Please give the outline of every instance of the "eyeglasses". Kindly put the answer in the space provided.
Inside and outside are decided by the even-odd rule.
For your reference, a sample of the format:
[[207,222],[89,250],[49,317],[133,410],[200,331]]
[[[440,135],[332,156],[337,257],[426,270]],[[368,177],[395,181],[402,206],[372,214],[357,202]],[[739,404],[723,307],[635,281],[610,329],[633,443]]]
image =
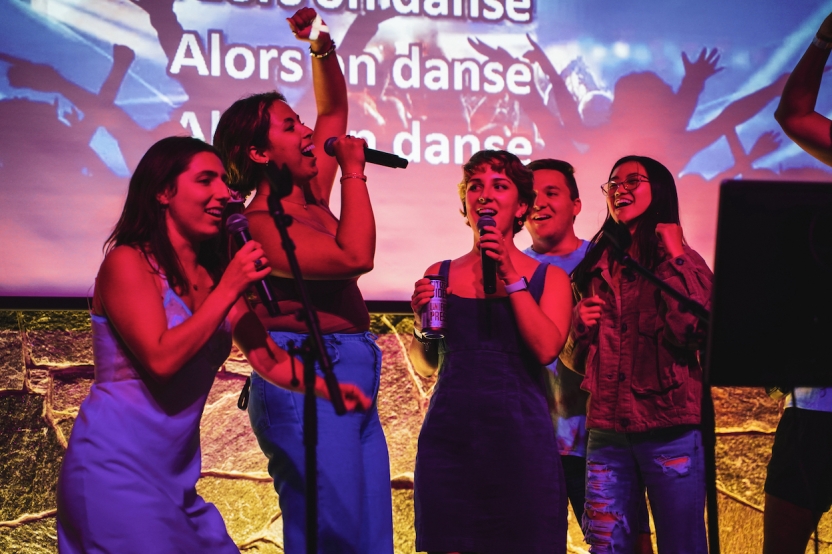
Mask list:
[[649,182],[648,178],[641,176],[636,176],[627,179],[621,182],[610,181],[601,185],[601,190],[604,195],[607,196],[613,195],[618,189],[620,186],[625,192],[629,192],[637,188],[641,182]]

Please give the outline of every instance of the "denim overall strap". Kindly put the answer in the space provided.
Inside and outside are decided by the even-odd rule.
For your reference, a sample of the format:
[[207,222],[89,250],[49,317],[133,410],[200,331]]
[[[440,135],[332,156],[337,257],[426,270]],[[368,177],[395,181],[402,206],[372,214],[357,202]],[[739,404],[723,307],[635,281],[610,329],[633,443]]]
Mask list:
[[543,263],[540,263],[535,270],[529,283],[529,291],[536,303],[539,304],[543,293],[548,265]]
[[439,271],[439,275],[444,278],[447,282],[449,274],[449,269],[451,261],[452,260],[446,260],[442,262],[441,263]]

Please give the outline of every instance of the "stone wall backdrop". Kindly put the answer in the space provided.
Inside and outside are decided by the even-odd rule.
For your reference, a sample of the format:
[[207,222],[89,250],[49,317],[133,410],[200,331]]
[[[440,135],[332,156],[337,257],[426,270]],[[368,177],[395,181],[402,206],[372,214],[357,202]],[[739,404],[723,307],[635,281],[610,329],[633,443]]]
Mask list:
[[[26,312],[0,311],[0,553],[56,553],[55,488],[60,465],[78,408],[92,384],[93,372],[89,316],[84,312]],[[265,462],[249,426],[247,415],[235,406],[249,367],[239,352],[234,352],[218,375],[207,404],[202,422],[203,471],[197,490],[209,501],[215,503],[225,518],[231,535],[244,553],[283,553],[281,515]],[[729,553],[761,552],[763,483],[779,412],[777,404],[760,389],[714,389],[718,432],[717,457],[722,552]],[[414,553],[413,504],[413,472],[418,432],[435,382],[417,377],[404,354],[411,339],[412,320],[400,316],[374,315],[372,324],[384,353],[379,409],[390,449],[396,554]],[[584,553],[589,550],[570,511],[569,553]],[[820,552],[832,552],[832,520],[825,515],[820,526]]]

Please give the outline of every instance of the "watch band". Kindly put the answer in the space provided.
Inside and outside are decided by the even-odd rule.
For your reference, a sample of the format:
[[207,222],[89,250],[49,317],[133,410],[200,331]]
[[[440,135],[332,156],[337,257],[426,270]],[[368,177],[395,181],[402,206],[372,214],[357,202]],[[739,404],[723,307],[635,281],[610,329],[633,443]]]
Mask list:
[[519,280],[513,283],[505,285],[505,290],[509,295],[516,292],[524,290],[528,290],[528,283],[525,277],[521,276]]

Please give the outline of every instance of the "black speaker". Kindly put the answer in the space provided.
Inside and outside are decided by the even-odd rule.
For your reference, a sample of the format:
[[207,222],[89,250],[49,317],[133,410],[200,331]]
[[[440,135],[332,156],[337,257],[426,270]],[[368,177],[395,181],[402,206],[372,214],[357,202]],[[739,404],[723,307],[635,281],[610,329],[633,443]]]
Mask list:
[[832,184],[782,181],[726,181],[720,187],[714,270],[715,276],[707,363],[710,384],[726,386],[832,386]]

